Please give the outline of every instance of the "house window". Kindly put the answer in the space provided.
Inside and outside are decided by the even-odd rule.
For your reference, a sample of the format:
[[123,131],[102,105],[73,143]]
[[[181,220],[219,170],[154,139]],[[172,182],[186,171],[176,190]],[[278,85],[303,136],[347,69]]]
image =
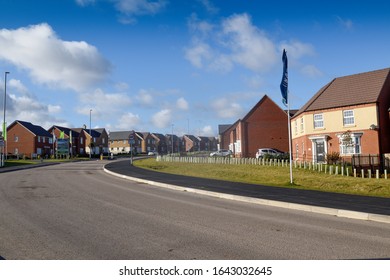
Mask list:
[[362,133],[351,133],[347,132],[339,136],[340,142],[340,154],[345,155],[361,154],[361,139]]
[[42,142],[41,141],[41,137],[39,135],[38,137],[38,143]]
[[18,142],[19,141],[19,137],[15,135],[14,138],[14,142]]
[[294,127],[295,135],[299,134],[298,133],[298,127],[297,120],[295,120],[294,123]]
[[53,144],[53,138],[49,138],[49,144]]
[[323,128],[324,126],[323,115],[322,113],[320,114],[314,114],[314,129]]
[[83,138],[80,138],[80,144],[83,144]]
[[105,138],[102,138],[102,144],[105,144]]
[[300,130],[302,134],[304,131],[304,121],[303,117],[301,117],[300,122]]
[[353,125],[355,124],[354,119],[354,111],[352,110],[346,110],[344,111],[343,112],[343,124],[344,126]]
[[45,137],[42,137],[43,143],[45,143],[46,139]]

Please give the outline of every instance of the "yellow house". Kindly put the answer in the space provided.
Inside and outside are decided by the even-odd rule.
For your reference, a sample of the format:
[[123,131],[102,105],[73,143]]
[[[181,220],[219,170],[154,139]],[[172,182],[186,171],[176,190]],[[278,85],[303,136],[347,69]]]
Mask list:
[[294,159],[317,162],[325,162],[327,154],[335,152],[344,158],[349,158],[354,155],[361,155],[390,153],[390,121],[389,117],[390,97],[390,80],[389,76],[390,68],[379,70],[342,77],[336,78],[319,90],[294,116],[291,120],[292,136],[292,151]]

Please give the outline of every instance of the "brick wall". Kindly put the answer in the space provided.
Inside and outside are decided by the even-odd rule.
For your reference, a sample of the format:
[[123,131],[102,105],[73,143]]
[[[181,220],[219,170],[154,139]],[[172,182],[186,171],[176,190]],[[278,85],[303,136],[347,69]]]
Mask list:
[[15,155],[16,151],[19,155],[25,155],[30,158],[32,153],[36,153],[36,149],[35,136],[18,123],[15,123],[12,127],[7,128],[7,154]]

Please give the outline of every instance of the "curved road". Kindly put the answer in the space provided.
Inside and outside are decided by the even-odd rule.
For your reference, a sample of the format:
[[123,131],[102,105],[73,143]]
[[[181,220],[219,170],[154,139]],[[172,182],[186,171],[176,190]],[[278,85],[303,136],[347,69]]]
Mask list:
[[348,219],[271,207],[242,203],[160,188],[129,181],[106,174],[102,169],[104,161],[93,161],[55,165],[0,174],[0,258],[7,259],[390,259],[390,224]]

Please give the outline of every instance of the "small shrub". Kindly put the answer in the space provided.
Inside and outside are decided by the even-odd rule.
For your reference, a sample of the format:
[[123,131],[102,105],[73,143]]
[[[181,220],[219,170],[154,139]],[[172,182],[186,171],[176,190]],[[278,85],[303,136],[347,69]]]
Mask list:
[[328,164],[336,164],[341,160],[340,153],[338,152],[331,152],[326,155],[326,159]]

